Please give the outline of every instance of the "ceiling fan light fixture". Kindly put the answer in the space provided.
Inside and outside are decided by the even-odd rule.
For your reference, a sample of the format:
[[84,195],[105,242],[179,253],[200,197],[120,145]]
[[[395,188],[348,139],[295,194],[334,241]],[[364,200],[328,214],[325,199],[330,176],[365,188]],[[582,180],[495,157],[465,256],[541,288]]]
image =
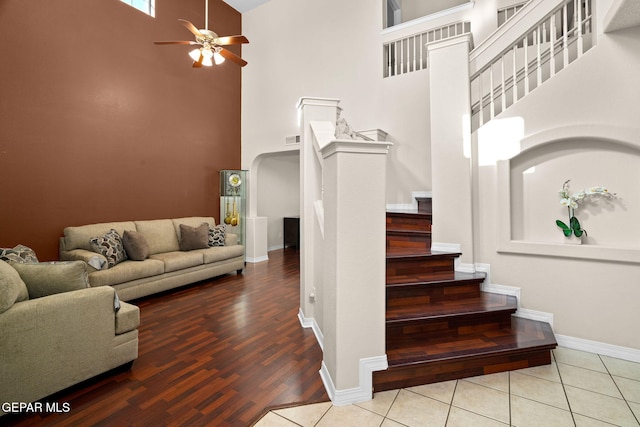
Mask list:
[[201,53],[201,49],[199,48],[195,49],[193,49],[193,50],[189,52],[189,56],[194,60],[192,61],[198,61]]
[[217,50],[215,53],[214,51],[213,58],[214,60],[216,65],[218,65],[222,64],[225,60],[225,59]]

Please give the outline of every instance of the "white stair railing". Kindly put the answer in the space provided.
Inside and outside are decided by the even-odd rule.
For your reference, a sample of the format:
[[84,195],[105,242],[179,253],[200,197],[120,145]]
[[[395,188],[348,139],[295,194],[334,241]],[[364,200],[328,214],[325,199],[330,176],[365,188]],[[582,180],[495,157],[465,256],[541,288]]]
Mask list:
[[536,24],[528,29],[515,39],[512,44],[475,72],[470,78],[471,94],[472,130],[475,130],[515,103],[581,56],[593,46],[594,40],[592,33],[592,11],[591,0],[565,0]]
[[470,22],[457,22],[431,29],[427,31],[383,43],[384,54],[383,77],[388,77],[420,70],[427,68],[427,53],[426,44],[450,38],[470,32]]

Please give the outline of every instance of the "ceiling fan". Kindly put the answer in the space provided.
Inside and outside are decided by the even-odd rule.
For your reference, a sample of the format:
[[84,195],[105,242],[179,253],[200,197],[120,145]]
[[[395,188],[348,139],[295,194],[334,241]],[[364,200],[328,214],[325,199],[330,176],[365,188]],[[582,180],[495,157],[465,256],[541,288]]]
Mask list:
[[241,66],[247,65],[247,62],[222,46],[249,43],[248,39],[244,35],[226,36],[220,37],[214,32],[208,29],[208,0],[206,0],[205,7],[205,29],[198,29],[189,20],[178,19],[195,37],[195,41],[157,41],[153,44],[162,45],[170,45],[172,44],[201,46],[189,52],[189,56],[193,59],[193,68],[200,68],[203,66],[212,66],[214,62],[217,66],[227,59]]

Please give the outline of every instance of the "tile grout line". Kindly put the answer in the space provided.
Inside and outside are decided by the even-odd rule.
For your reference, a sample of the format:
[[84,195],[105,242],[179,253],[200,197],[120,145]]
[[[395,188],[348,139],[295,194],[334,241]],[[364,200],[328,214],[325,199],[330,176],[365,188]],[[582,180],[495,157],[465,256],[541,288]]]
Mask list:
[[453,392],[451,396],[451,399],[449,403],[449,406],[446,419],[445,422],[445,427],[447,426],[449,419],[452,407],[453,407],[453,402],[454,398],[459,382],[459,380],[456,380],[456,381]]
[[560,384],[561,382],[563,392],[571,415],[574,426],[577,426],[573,410],[572,411],[571,403],[568,397],[567,391],[560,370],[559,363],[560,363],[555,355],[555,353],[553,353],[554,359],[556,365],[556,369],[560,379]]
[[[598,354],[598,357],[604,366],[606,370],[614,384],[616,388],[619,392],[628,408],[638,424],[640,424],[640,421],[631,407],[631,406],[625,395],[620,388],[618,384],[613,377],[608,367],[600,354]],[[622,377],[620,378],[624,378],[626,377]]]

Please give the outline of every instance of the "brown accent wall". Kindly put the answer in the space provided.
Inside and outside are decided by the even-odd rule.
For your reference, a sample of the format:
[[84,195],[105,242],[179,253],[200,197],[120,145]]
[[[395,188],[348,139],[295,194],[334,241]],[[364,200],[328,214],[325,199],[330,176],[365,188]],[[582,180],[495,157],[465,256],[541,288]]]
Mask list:
[[[241,68],[228,61],[217,67],[192,69],[187,46],[155,46],[154,40],[193,40],[193,36],[178,22],[178,18],[189,19],[199,28],[204,27],[204,0],[156,0],[156,17],[152,18],[117,0],[1,0],[0,5],[0,177],[0,247],[12,247],[19,242],[33,248],[41,261],[58,259],[58,239],[64,227],[99,222],[204,215],[219,217],[218,170],[240,168],[240,132]],[[209,0],[209,28],[221,35],[241,34],[241,15],[220,0]],[[241,54],[240,47],[232,47],[234,53]]]

